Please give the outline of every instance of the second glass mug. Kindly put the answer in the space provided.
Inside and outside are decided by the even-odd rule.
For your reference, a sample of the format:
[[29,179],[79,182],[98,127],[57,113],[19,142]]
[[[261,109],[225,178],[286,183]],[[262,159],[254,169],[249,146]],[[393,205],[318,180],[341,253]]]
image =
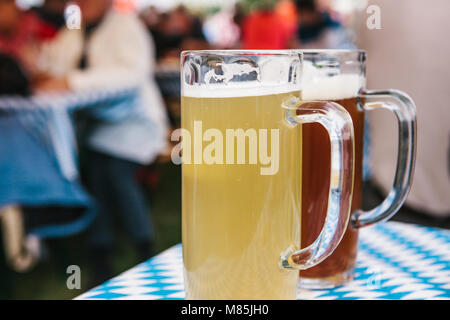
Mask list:
[[[302,72],[302,54],[297,51],[184,51],[181,56],[182,102],[182,245],[186,299],[295,299],[298,276],[298,270],[309,268],[324,260],[338,245],[348,224],[353,185],[354,165],[354,138],[352,121],[345,109],[336,103],[323,101],[307,103],[301,100]],[[330,170],[327,214],[323,228],[311,245],[300,250],[302,131],[303,124],[313,122],[321,124],[329,133],[332,159]]]
[[[304,100],[326,100],[338,102],[350,113],[353,121],[355,136],[355,173],[351,220],[343,239],[333,254],[317,266],[305,271],[300,272],[299,286],[306,288],[329,288],[344,284],[353,278],[358,246],[358,229],[388,219],[397,212],[405,200],[410,188],[414,166],[416,138],[416,115],[414,103],[406,94],[397,90],[367,91],[365,85],[366,52],[361,50],[301,50],[304,57],[304,69],[302,94]],[[388,109],[394,113],[398,121],[399,140],[398,145],[397,167],[392,189],[384,201],[378,207],[366,212],[361,209],[362,200],[364,120],[365,111],[381,109]],[[309,124],[303,127],[303,173],[302,206],[302,247],[311,244],[321,231],[327,208],[328,182],[328,172],[330,168],[329,140],[326,133],[317,124]]]

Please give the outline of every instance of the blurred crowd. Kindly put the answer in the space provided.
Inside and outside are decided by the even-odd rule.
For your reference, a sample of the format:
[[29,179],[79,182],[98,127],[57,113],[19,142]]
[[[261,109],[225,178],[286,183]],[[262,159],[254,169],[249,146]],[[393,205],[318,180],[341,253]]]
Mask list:
[[[94,284],[113,276],[114,272],[109,262],[114,252],[114,233],[111,226],[111,215],[113,211],[119,216],[141,262],[154,254],[154,230],[149,202],[136,178],[137,171],[147,181],[157,181],[157,174],[148,166],[158,161],[167,161],[170,150],[169,132],[179,125],[179,55],[182,50],[203,49],[267,49],[312,48],[354,49],[358,45],[355,33],[348,27],[353,21],[349,17],[335,11],[328,1],[300,0],[241,0],[231,7],[195,12],[182,5],[164,12],[155,5],[137,10],[135,1],[91,0],[45,0],[41,6],[24,9],[18,6],[15,0],[0,0],[0,97],[6,95],[30,96],[37,93],[81,92],[86,90],[123,88],[132,85],[138,88],[139,102],[137,109],[141,117],[115,123],[76,123],[78,130],[82,130],[83,140],[79,141],[79,152],[82,158],[81,179],[83,185],[99,204],[97,218],[89,229],[86,248],[95,271]],[[164,90],[165,80],[175,84],[175,90]],[[437,215],[446,216],[443,212],[448,209],[443,206]],[[426,211],[430,208],[423,204],[419,209]],[[72,11],[68,11],[68,6],[74,6]]]
[[229,7],[195,15],[182,5],[167,12],[161,12],[155,5],[144,8],[140,13],[140,17],[147,27],[154,40],[157,50],[158,59],[178,58],[181,50],[204,49],[231,49],[235,48],[250,49],[324,48],[354,48],[354,37],[345,24],[347,19],[333,11],[330,6],[326,7],[313,0],[276,0],[258,1],[245,0],[236,3],[233,7]]
[[[78,135],[78,151],[81,161],[81,182],[98,205],[96,218],[87,233],[86,251],[94,269],[93,283],[98,283],[114,275],[110,262],[115,248],[115,234],[111,223],[113,214],[120,218],[140,262],[154,254],[154,228],[148,200],[136,176],[151,184],[158,180],[158,173],[151,169],[151,164],[158,161],[167,161],[170,150],[169,131],[179,125],[179,55],[182,50],[223,48],[264,49],[283,49],[293,47],[352,47],[351,35],[337,17],[332,17],[331,12],[317,6],[313,0],[249,1],[236,2],[233,7],[194,13],[182,5],[165,12],[152,5],[138,11],[134,1],[90,0],[45,0],[41,6],[24,9],[15,0],[0,0],[0,96],[18,95],[26,97],[38,94],[77,92],[96,89],[113,89],[137,86],[140,104],[136,109],[140,117],[114,122],[89,121],[75,116],[75,125]],[[26,219],[55,209],[21,206],[2,211],[23,213]],[[18,257],[12,266],[25,269],[18,261]],[[59,208],[63,215],[71,211],[67,208]],[[3,217],[14,217],[14,213],[4,213]],[[171,90],[165,90],[167,82]]]
[[[345,25],[347,18],[313,0],[269,0],[261,1],[243,0],[230,7],[197,13],[192,12],[182,4],[168,11],[162,11],[155,6],[146,7],[139,10],[138,16],[147,29],[151,44],[151,56],[160,62],[178,61],[179,53],[183,50],[220,48],[225,49],[236,48],[251,49],[322,48],[355,48],[354,34]],[[6,75],[1,76],[4,94],[14,92],[9,86],[22,84],[19,94],[49,88],[64,89],[66,84],[55,81],[48,81],[49,71],[48,63],[42,57],[42,48],[57,38],[63,29],[67,29],[76,17],[74,12],[68,12],[67,7],[78,2],[66,0],[46,0],[42,6],[34,7],[24,10],[18,7],[15,0],[1,0],[0,5],[0,50],[3,64],[7,64],[6,59],[12,59],[9,64],[17,63],[23,73],[22,78],[17,74],[17,84],[6,79]],[[94,26],[87,25],[90,13],[88,7],[80,12],[81,26],[85,37],[89,36],[96,24],[101,22],[97,16]],[[135,6],[123,6],[127,2],[110,0],[112,7],[123,14],[137,11]],[[129,1],[132,5],[136,1]]]
[[[1,95],[16,95],[80,93],[95,90],[117,90],[133,87],[136,91],[136,99],[128,103],[129,115],[106,121],[98,118],[75,117],[79,158],[82,159],[80,179],[84,187],[95,200],[96,216],[86,235],[86,251],[93,268],[93,285],[113,276],[111,261],[116,245],[116,236],[112,223],[112,215],[118,216],[136,252],[137,259],[141,262],[154,254],[154,231],[148,202],[136,175],[140,167],[149,165],[165,154],[167,147],[169,123],[163,99],[154,78],[155,59],[154,44],[145,27],[129,7],[119,5],[111,0],[81,0],[74,2],[62,0],[47,0],[42,7],[23,10],[17,6],[16,1],[0,0],[0,79]],[[29,218],[35,220],[39,216],[51,226],[72,210],[62,207],[59,192],[44,188],[51,184],[67,189],[67,179],[51,178],[52,170],[43,178],[48,178],[40,193],[56,192],[59,198],[49,193],[47,203],[37,203],[30,199],[13,213],[2,214],[7,259],[13,267],[23,270],[27,268],[20,262],[25,254],[19,245],[14,244],[11,236],[20,231],[19,223],[11,223],[23,211],[25,229],[29,224]],[[4,116],[1,130],[21,130],[10,125],[15,121],[14,116]],[[2,158],[9,166],[1,168],[2,175],[19,172],[7,158]],[[9,147],[22,148],[22,154],[28,149],[23,141]],[[33,162],[30,158],[30,166],[48,168],[38,163],[38,156]],[[28,187],[33,176],[24,178]],[[65,126],[64,122],[59,121],[56,126]],[[70,148],[70,145],[59,145],[64,149]],[[69,198],[68,207],[74,206]],[[54,210],[59,211],[59,216],[55,216]],[[12,212],[11,207],[3,211]],[[72,6],[71,11],[67,11],[68,6]],[[71,183],[74,177],[68,177]],[[75,182],[68,186],[73,188]],[[73,194],[70,190],[65,194]],[[35,187],[40,187],[37,181]],[[56,204],[58,208],[51,208]]]

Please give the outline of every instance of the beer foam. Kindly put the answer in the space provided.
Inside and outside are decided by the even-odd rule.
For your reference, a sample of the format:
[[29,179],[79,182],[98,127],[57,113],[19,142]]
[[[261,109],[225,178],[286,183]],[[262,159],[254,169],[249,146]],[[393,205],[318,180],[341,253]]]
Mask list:
[[358,95],[359,90],[363,85],[363,78],[358,74],[336,74],[329,76],[335,71],[328,69],[319,69],[313,66],[310,61],[304,61],[302,87],[302,100],[337,100],[355,97]]
[[[208,83],[200,85],[195,85],[182,84],[183,88],[183,96],[199,98],[216,98],[235,97],[258,96],[280,94],[298,91],[302,91],[302,99],[307,101],[316,100],[337,100],[356,97],[360,89],[363,85],[363,78],[358,74],[344,74],[336,73],[336,69],[324,68],[317,68],[309,61],[304,61],[302,80],[300,84],[289,83],[285,81],[270,81],[278,75],[272,70],[282,70],[287,69],[284,65],[280,65],[278,69],[272,66],[270,72],[261,72],[261,81],[228,82],[216,83]],[[241,72],[244,73],[249,73],[248,69]]]
[[280,84],[279,82],[275,83],[254,81],[249,82],[239,82],[219,83],[196,85],[184,85],[183,88],[182,95],[187,97],[202,98],[216,98],[239,97],[259,96],[280,94],[299,91],[301,88],[300,84],[286,83]]

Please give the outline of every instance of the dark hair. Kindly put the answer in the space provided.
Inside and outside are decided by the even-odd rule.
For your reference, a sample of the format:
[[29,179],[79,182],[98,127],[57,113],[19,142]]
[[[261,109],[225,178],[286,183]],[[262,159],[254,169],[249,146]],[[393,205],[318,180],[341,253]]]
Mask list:
[[313,12],[317,10],[316,0],[296,0],[296,5],[299,11],[308,11]]
[[28,96],[31,94],[30,89],[30,85],[29,80],[25,73],[19,64],[15,59],[10,56],[6,54],[0,53],[0,95],[15,95]]

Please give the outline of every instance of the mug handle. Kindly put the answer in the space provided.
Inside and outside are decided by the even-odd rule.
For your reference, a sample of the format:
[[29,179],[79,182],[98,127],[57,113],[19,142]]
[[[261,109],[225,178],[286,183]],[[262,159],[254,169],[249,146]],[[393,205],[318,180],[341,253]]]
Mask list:
[[[397,165],[393,185],[387,196],[380,205],[369,211],[355,210],[351,217],[351,225],[355,228],[361,228],[378,222],[387,220],[395,214],[403,204],[406,199],[410,189],[413,175],[416,153],[416,143],[417,139],[416,134],[416,108],[412,99],[406,94],[397,90],[373,91],[366,91],[362,90],[359,95],[359,100],[358,104],[365,110],[374,110],[382,108],[387,109],[393,112],[397,118],[399,134],[398,146]],[[379,102],[388,99],[389,102]]]
[[298,102],[291,107],[285,105],[287,123],[293,126],[306,123],[316,122],[322,125],[328,132],[331,144],[331,174],[327,214],[324,225],[317,239],[309,246],[300,250],[292,245],[283,251],[279,260],[279,264],[282,268],[303,270],[318,264],[329,256],[339,244],[347,227],[349,221],[354,180],[354,132],[352,119],[347,111],[337,103],[320,101],[314,102]]

